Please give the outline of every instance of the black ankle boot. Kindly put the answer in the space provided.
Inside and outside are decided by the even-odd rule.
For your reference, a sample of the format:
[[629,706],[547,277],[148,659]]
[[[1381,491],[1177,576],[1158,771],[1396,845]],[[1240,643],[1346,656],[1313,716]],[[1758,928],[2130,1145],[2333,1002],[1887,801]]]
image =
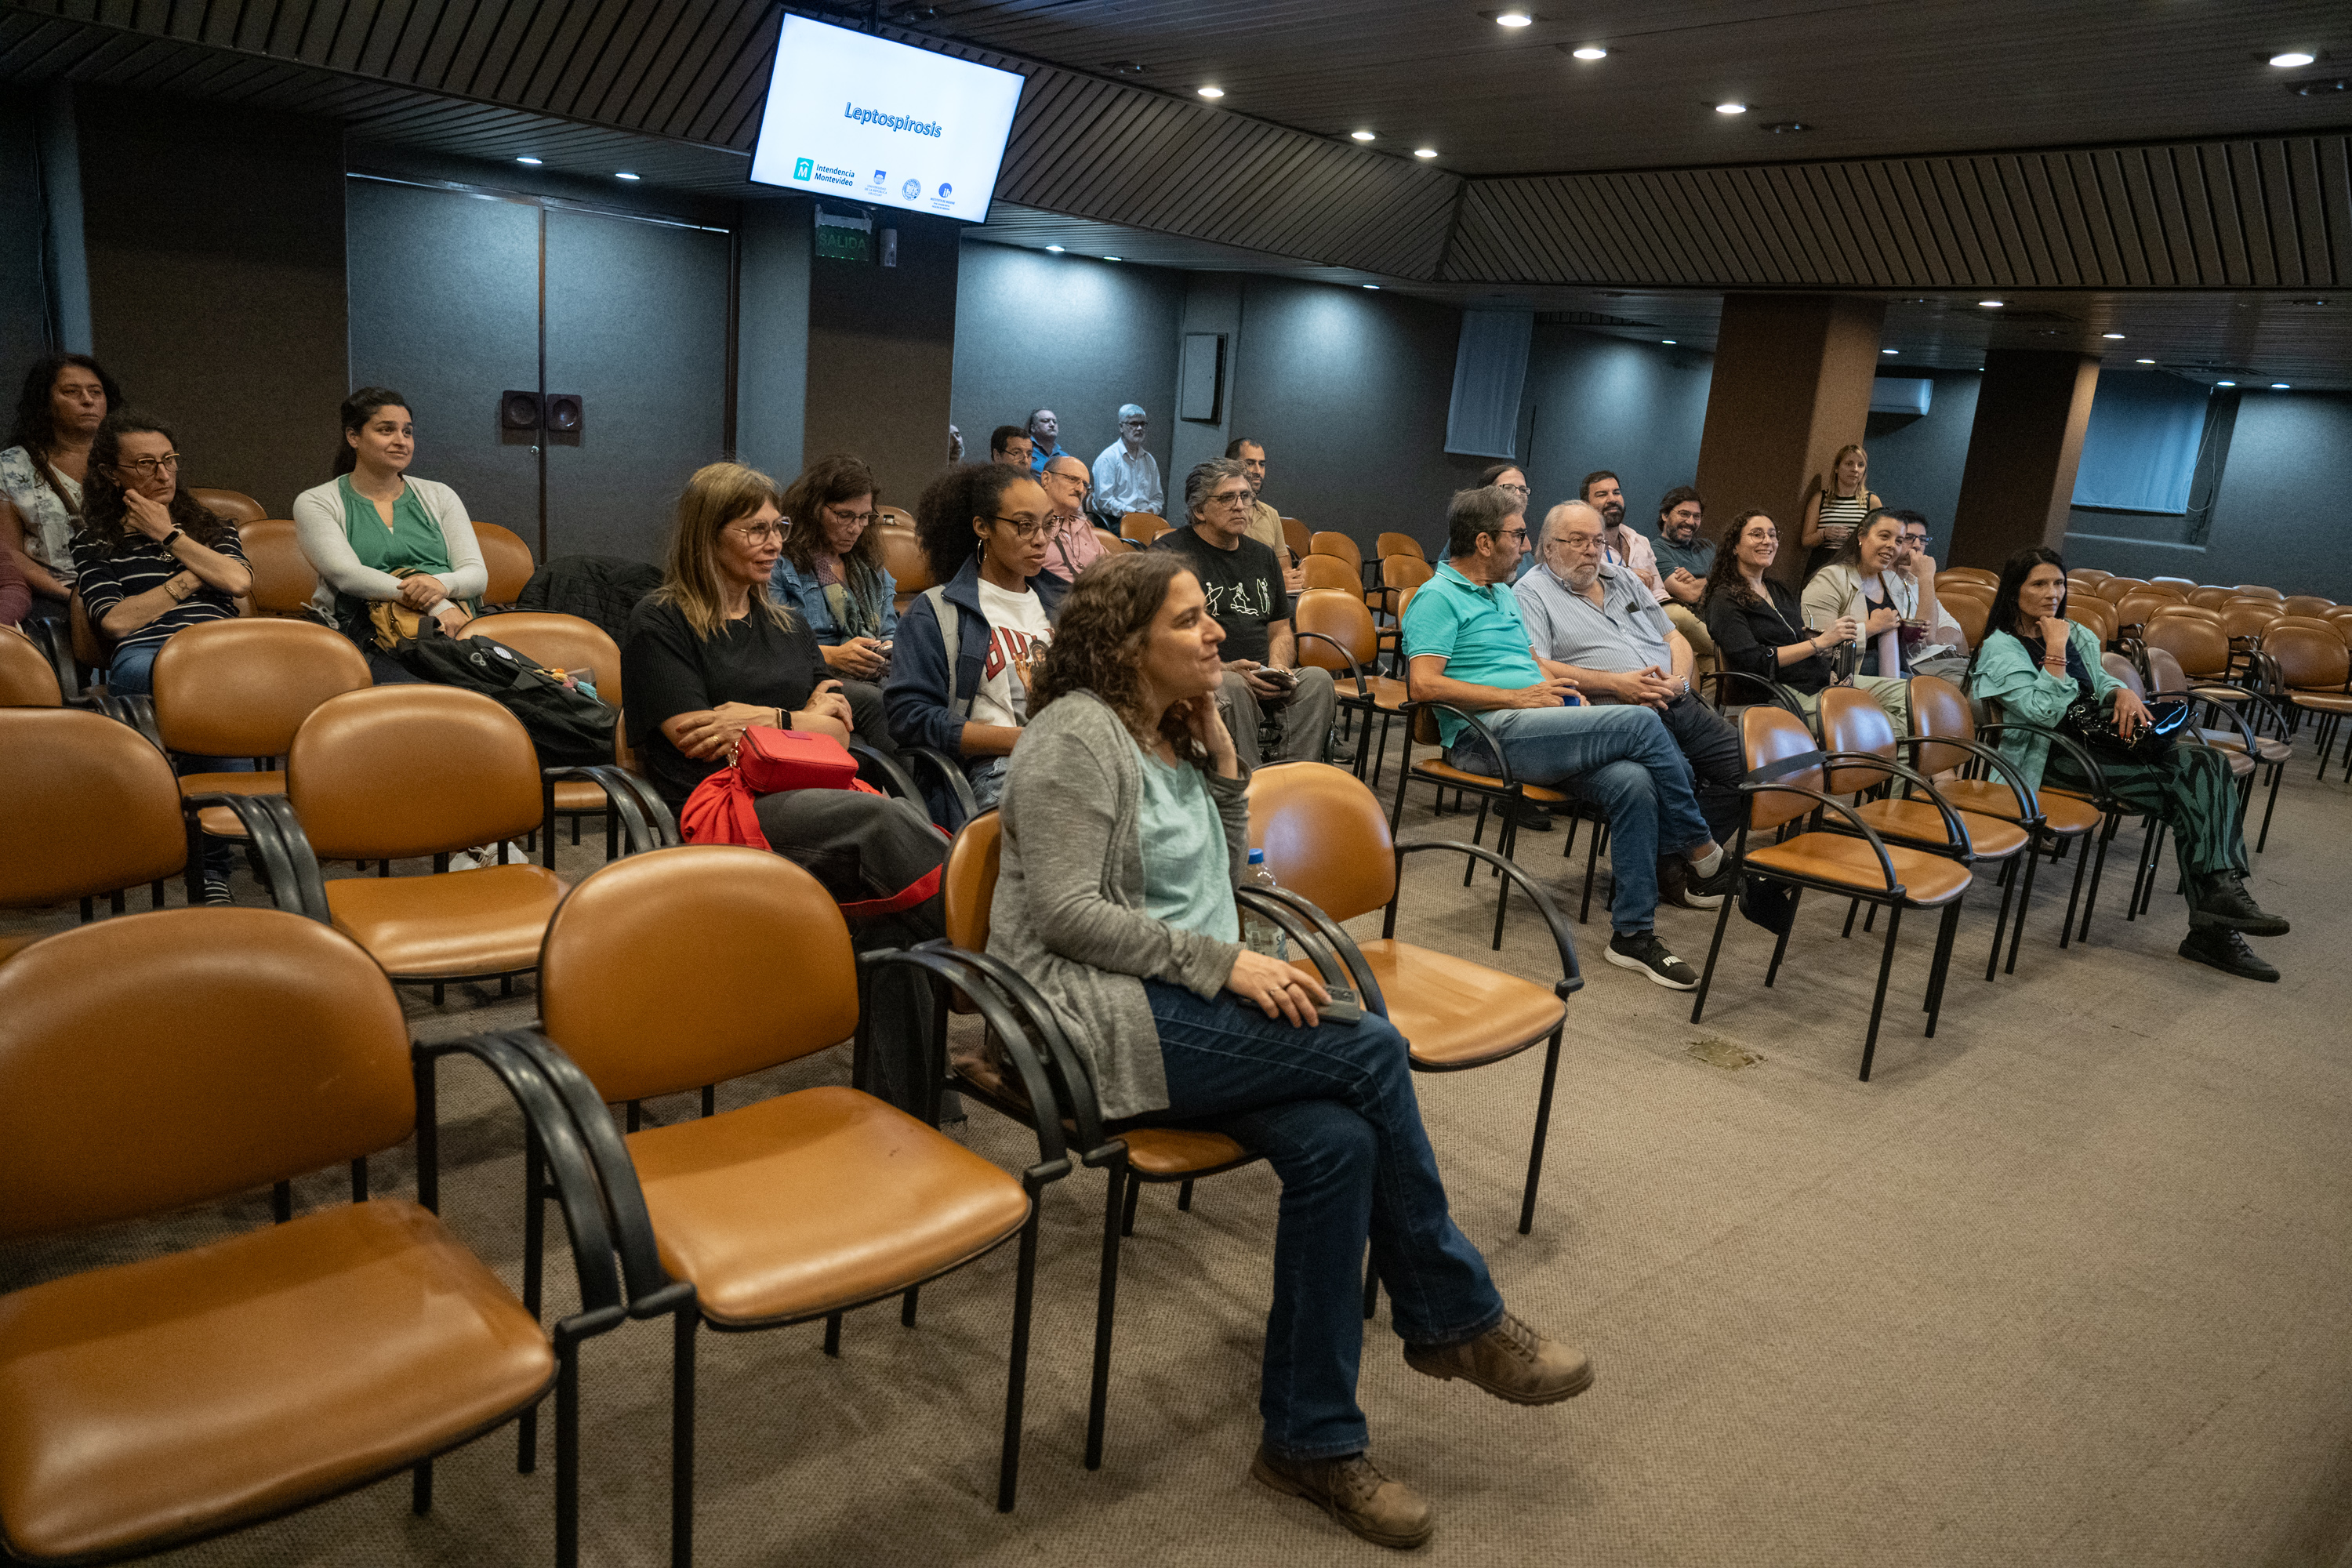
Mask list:
[[2285,934],[2291,927],[2284,918],[2268,914],[2261,909],[2244,887],[2240,875],[2232,869],[2190,877],[2191,928],[2224,928],[2254,935],[2268,936]]
[[2280,978],[2278,971],[2254,954],[2238,931],[2218,925],[2195,926],[2179,948],[2179,955],[2241,977],[2274,984]]

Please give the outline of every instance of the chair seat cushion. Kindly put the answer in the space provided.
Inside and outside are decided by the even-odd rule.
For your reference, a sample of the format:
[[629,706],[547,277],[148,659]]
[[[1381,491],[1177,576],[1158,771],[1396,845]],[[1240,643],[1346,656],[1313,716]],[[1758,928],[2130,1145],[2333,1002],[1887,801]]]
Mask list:
[[742,1327],[803,1319],[904,1289],[981,1254],[1017,1230],[1029,1215],[1029,1199],[1019,1180],[916,1119],[854,1089],[825,1087],[783,1095],[720,1115],[639,1132],[627,1138],[666,1267],[672,1277],[693,1282],[704,1314],[715,1322]]
[[[1374,709],[1392,712],[1401,711],[1408,698],[1406,682],[1383,677],[1367,676],[1364,679],[1364,693]],[[1364,698],[1359,697],[1355,681],[1343,671],[1334,671],[1334,683],[1342,703],[1361,703]]]
[[519,863],[431,876],[383,879],[362,876],[333,879],[324,884],[333,925],[361,943],[393,977],[446,977],[522,971],[534,967],[548,923],[567,886],[544,867]]
[[0,935],[0,962],[5,962],[39,939],[41,932]]
[[393,1472],[502,1421],[544,1394],[558,1369],[548,1338],[496,1276],[418,1205],[380,1198],[336,1207],[189,1251],[75,1275],[0,1297],[0,1519],[9,1548],[30,1558],[71,1557],[163,1544],[273,1514]]
[[[2205,729],[2198,731],[2199,737],[2208,744],[2221,750],[2242,753],[2245,748],[2242,733],[2232,730]],[[2286,761],[2291,755],[2291,749],[2286,743],[2273,737],[2257,735],[2255,740],[2257,760],[2266,764]]]
[[558,780],[553,786],[553,805],[556,812],[602,815],[610,809],[609,800],[604,789],[592,781],[574,779]]
[[[1896,838],[1914,843],[1945,846],[1949,840],[1942,817],[1931,803],[1922,800],[1889,799],[1870,802],[1855,808],[1857,816],[1884,838]],[[2024,828],[2011,820],[1969,811],[1955,811],[1973,854],[1979,858],[2000,859],[2021,851],[2027,842]],[[2010,806],[2016,808],[2013,795]]]
[[[1813,880],[1867,891],[1885,889],[1885,879],[1876,855],[1865,839],[1844,835],[1809,831],[1780,844],[1748,850],[1744,863],[1753,870],[1784,872]],[[1969,868],[1957,860],[1889,846],[1886,856],[1911,904],[1931,907],[1944,904],[1966,892],[1971,879]]]
[[[1414,763],[1413,769],[1415,776],[1449,784],[1458,784],[1475,788],[1499,790],[1502,786],[1498,777],[1465,771],[1441,760],[1428,760]],[[1537,784],[1528,784],[1521,786],[1527,799],[1542,804],[1564,804],[1570,798],[1563,792]]]
[[2332,713],[2352,712],[2352,692],[2294,689],[2289,694],[2294,705],[2310,710]]
[[[1130,1169],[1151,1180],[1171,1180],[1207,1174],[1252,1162],[1258,1157],[1226,1135],[1205,1129],[1156,1126],[1142,1119],[1108,1124],[1105,1131],[1126,1141]],[[959,1056],[951,1065],[961,1084],[990,1104],[1025,1122],[1035,1114],[1017,1077],[1006,1072],[1003,1063],[992,1055]],[[1075,1137],[1075,1122],[1066,1117],[1063,1123],[1066,1132]]]
[[1510,1056],[1547,1037],[1565,1016],[1565,1003],[1549,988],[1475,962],[1384,938],[1360,943],[1388,1005],[1390,1021],[1409,1040],[1412,1064],[1428,1071],[1473,1068]]
[[[283,795],[287,774],[283,772],[214,773],[182,775],[178,782],[183,797],[207,795]],[[215,806],[202,809],[198,814],[199,825],[205,833],[223,838],[242,839],[247,836],[240,820],[227,807]]]
[[[2007,783],[1998,779],[1985,780],[1958,779],[1937,785],[1937,791],[1958,810],[2014,820],[2017,811],[2017,800]],[[2053,834],[2071,836],[2093,831],[2103,822],[2103,815],[2093,805],[2078,796],[2047,788],[2035,793],[2047,826]]]

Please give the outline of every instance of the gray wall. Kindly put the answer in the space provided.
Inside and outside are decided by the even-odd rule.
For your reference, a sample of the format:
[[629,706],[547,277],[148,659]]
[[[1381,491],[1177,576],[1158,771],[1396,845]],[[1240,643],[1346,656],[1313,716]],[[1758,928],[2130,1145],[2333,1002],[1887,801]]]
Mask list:
[[897,265],[814,258],[809,264],[803,458],[806,461],[838,452],[857,455],[872,468],[885,503],[907,506],[944,466],[956,333],[957,286],[963,225],[928,214],[884,213],[877,226],[895,226],[898,233]]
[[[1618,474],[1625,494],[1627,520],[1654,536],[1657,501],[1669,489],[1694,481],[1713,359],[1702,352],[1629,342],[1560,326],[1537,326],[1520,416],[1521,445],[1536,526],[1553,504],[1576,498],[1584,474],[1603,468]],[[1753,502],[1743,497],[1707,497],[1709,532]]]
[[1124,402],[1139,402],[1150,416],[1146,446],[1169,480],[1177,424],[1174,404],[1185,273],[975,241],[961,246],[957,289],[951,418],[964,435],[968,460],[984,460],[990,431],[998,425],[1023,423],[1034,407],[1051,406],[1060,417],[1062,445],[1088,462],[1118,437],[1116,410]]
[[[1886,429],[1897,416],[1873,415],[1864,441],[1869,455],[1869,484],[1886,505],[1920,511],[1927,517],[1938,558],[1947,552],[1981,378],[1976,372],[1934,372],[1929,414]],[[1917,373],[1889,371],[1887,374],[1916,376]]]
[[807,385],[809,276],[813,205],[803,198],[746,203],[741,228],[741,266],[739,303],[737,455],[740,460],[787,481],[799,470],[804,438]]
[[[18,91],[0,104],[0,426],[7,422],[26,366],[48,352],[41,240],[43,229],[38,171],[36,97]],[[0,428],[0,442],[5,442],[6,431]]]

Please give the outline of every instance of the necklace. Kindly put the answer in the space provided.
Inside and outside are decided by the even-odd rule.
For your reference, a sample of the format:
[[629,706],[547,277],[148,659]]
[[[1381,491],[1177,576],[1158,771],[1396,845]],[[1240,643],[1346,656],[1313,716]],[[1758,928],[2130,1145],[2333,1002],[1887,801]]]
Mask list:
[[1789,631],[1793,640],[1810,642],[1813,639],[1790,624],[1770,594],[1768,584],[1760,588],[1759,596],[1774,615],[1785,630]]

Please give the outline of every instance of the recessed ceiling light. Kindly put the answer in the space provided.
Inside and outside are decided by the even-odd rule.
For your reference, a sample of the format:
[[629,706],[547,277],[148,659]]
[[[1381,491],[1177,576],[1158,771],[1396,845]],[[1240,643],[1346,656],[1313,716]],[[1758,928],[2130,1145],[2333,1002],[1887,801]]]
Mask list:
[[1769,122],[1759,125],[1759,129],[1772,133],[1780,134],[1807,132],[1814,128],[1811,122],[1790,121],[1788,121]]
[[615,177],[625,181],[635,182],[640,180],[640,175],[636,173],[625,171],[616,172]]
[[1717,113],[1727,115],[1736,115],[1747,112],[1748,107],[1745,102],[1727,101],[1719,103],[1715,106]]
[[537,157],[525,155],[520,156],[515,160],[520,163],[533,166],[540,166],[543,161]]
[[1676,346],[1678,340],[1661,340],[1662,344],[1668,346]]
[[1059,245],[1049,245],[1044,247],[1047,251],[1053,253],[1065,253],[1066,247]]
[[1430,159],[1438,156],[1438,151],[1433,148],[1416,148],[1413,154],[1416,158]]
[[1360,142],[1370,142],[1376,139],[1375,133],[1368,131],[1360,130],[1350,132],[1351,139]]
[[2315,55],[2303,51],[2288,51],[2271,57],[2268,63],[2274,68],[2291,68],[2315,64]]
[[2235,387],[2238,384],[2233,380],[2221,380],[2216,383],[2217,387]]
[[1199,96],[1210,100],[1221,99],[1224,94],[1223,89],[1214,86],[1202,86],[1196,89]]
[[1609,52],[1605,47],[1595,46],[1588,46],[1571,50],[1572,57],[1578,59],[1591,61],[1606,58]]
[[2004,300],[1994,299],[1978,300],[1979,306],[1984,308],[2002,308],[2005,304]]
[[2154,358],[2148,357],[2136,359],[2136,363],[2141,364],[2154,364],[2158,363]]
[[1376,291],[1380,289],[1381,286],[1377,284],[1367,283],[1360,286],[1364,289]]
[[2125,338],[2126,334],[2119,332],[2111,331],[2101,334],[2105,340],[2121,340]]
[[1123,259],[1121,257],[1109,255],[1106,255],[1103,259],[1109,262],[1118,262]]
[[1892,348],[1885,348],[1881,350],[1882,354],[1888,355],[1899,354],[1899,349]]
[[1496,16],[1495,20],[1498,26],[1513,28],[1520,28],[1531,25],[1533,18],[1531,15],[1522,11],[1506,11]]
[[2290,384],[2283,382],[2270,384],[2271,389],[2279,390],[2284,390],[2291,389]]

